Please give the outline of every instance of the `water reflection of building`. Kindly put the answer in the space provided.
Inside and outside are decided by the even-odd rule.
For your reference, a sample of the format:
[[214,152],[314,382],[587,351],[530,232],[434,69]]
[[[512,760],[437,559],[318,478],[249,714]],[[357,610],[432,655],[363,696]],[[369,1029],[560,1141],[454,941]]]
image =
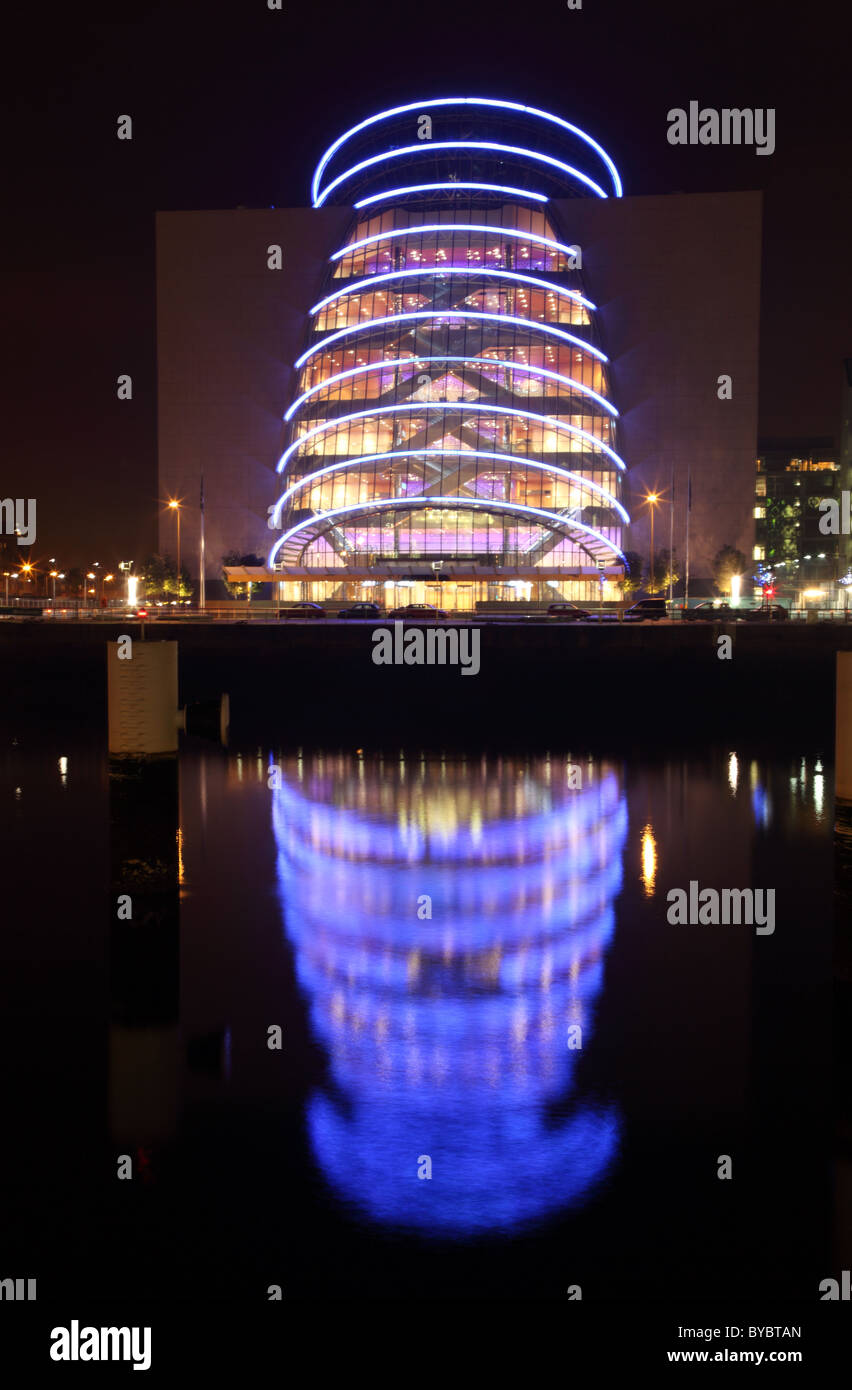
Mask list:
[[[517,1227],[578,1201],[603,1178],[615,1156],[619,1128],[614,1108],[583,1095],[577,1072],[584,1051],[568,1046],[580,1025],[583,1049],[590,1044],[607,943],[612,935],[627,817],[624,798],[613,770],[584,764],[581,789],[564,761],[447,763],[436,758],[393,762],[321,756],[286,761],[273,807],[286,931],[295,945],[299,980],[311,1000],[312,1024],[330,1059],[330,1084],[309,1103],[309,1130],[317,1161],[336,1193],[370,1218],[448,1237]],[[427,1153],[433,1161],[432,1181],[417,1180],[418,1158]]]

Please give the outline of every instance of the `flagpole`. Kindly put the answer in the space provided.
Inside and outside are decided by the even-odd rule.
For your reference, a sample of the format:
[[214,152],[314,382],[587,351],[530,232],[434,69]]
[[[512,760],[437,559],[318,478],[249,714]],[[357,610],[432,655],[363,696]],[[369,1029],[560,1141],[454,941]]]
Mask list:
[[204,487],[204,477],[202,473],[201,477],[200,500],[200,534],[199,557],[200,568],[199,583],[199,610],[204,612],[206,604],[205,548],[205,510]]
[[689,585],[689,536],[690,518],[692,497],[691,478],[691,460],[688,464],[687,498],[686,517],[685,571],[685,581],[684,608],[688,607]]
[[675,485],[674,480],[674,467],[672,461],[671,470],[670,503],[670,523],[669,568],[670,577],[669,584],[669,607],[670,611],[669,616],[671,616],[671,607],[673,600],[673,546],[674,512]]

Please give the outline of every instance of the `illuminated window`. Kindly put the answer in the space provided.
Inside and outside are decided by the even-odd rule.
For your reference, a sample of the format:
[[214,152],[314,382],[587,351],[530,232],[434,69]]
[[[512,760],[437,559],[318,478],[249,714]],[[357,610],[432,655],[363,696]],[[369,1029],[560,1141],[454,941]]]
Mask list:
[[755,545],[753,548],[753,560],[757,561],[761,561],[765,559],[765,547],[761,545]]

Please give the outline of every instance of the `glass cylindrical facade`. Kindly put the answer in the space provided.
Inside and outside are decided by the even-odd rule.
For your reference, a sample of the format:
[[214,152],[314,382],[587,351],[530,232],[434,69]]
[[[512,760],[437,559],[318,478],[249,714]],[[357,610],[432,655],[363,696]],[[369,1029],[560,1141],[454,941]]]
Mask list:
[[491,593],[512,580],[584,595],[597,571],[620,572],[622,527],[629,521],[620,498],[623,465],[616,448],[617,411],[610,400],[607,359],[596,337],[594,305],[584,292],[581,249],[565,241],[547,204],[550,193],[587,193],[594,179],[555,154],[562,127],[533,149],[528,130],[507,130],[507,123],[536,124],[500,109],[465,107],[465,125],[446,102],[429,115],[415,107],[379,120],[339,143],[320,165],[313,195],[319,205],[329,196],[352,199],[356,211],[346,243],[333,254],[321,296],[312,307],[295,399],[286,415],[287,435],[279,469],[283,485],[275,517],[281,532],[269,559],[279,572],[340,581],[375,576],[375,582],[431,562]]

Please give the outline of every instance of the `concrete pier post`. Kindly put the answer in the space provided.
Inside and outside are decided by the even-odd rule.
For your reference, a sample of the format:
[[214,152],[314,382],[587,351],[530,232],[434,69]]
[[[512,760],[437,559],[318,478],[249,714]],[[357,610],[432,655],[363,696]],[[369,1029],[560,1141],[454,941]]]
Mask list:
[[178,753],[178,728],[183,721],[178,709],[178,641],[138,641],[127,636],[108,644],[108,712],[110,756],[143,757]]

